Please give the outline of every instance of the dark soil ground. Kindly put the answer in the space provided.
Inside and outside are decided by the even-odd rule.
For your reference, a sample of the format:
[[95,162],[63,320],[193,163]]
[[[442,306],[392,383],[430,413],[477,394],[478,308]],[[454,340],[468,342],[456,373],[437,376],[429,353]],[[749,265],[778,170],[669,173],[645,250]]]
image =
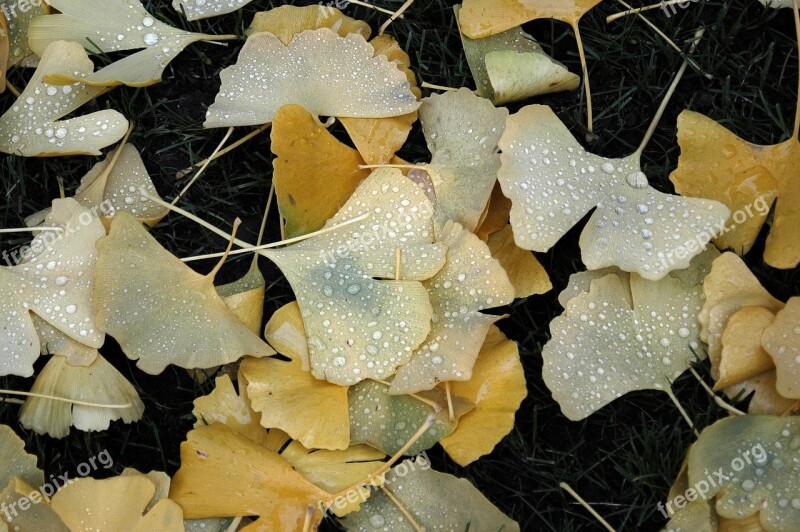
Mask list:
[[[553,278],[553,292],[513,303],[510,318],[499,324],[506,334],[519,343],[530,394],[518,412],[515,430],[488,456],[466,468],[456,467],[439,448],[429,451],[437,468],[470,479],[487,497],[521,524],[523,530],[593,530],[599,525],[557,485],[566,480],[615,527],[626,530],[656,530],[666,522],[655,506],[665,498],[693,435],[665,393],[633,392],[580,423],[565,419],[541,379],[541,348],[549,336],[549,321],[563,311],[555,298],[571,274],[582,269],[577,241],[581,224],[540,259]],[[753,0],[699,0],[669,17],[657,9],[646,16],[683,48],[699,26],[707,31],[692,58],[713,80],[689,69],[642,160],[651,182],[661,190],[673,191],[667,175],[676,165],[679,152],[675,137],[675,119],[685,107],[710,115],[749,141],[774,144],[791,134],[798,74],[797,54],[791,10],[769,11]],[[607,24],[605,16],[623,9],[615,0],[606,0],[586,16],[581,24],[595,97],[595,133],[587,140],[582,92],[576,91],[535,99],[551,106],[588,149],[603,156],[624,156],[635,150],[682,58],[636,16]],[[178,171],[208,155],[222,138],[224,130],[203,130],[204,113],[219,88],[218,72],[235,61],[241,42],[226,47],[203,43],[190,46],[166,71],[163,83],[144,89],[118,88],[84,108],[115,108],[137,122],[131,142],[138,147],[161,195],[173,198],[186,182],[175,178]],[[132,425],[115,424],[102,434],[73,431],[67,439],[55,440],[24,431],[17,424],[18,405],[0,405],[0,421],[15,427],[48,474],[67,471],[106,448],[115,460],[114,475],[126,467],[174,473],[179,466],[179,446],[193,423],[192,399],[209,391],[208,385],[196,385],[185,371],[171,367],[157,378],[142,374],[110,340],[101,351],[137,387],[146,405],[144,420]],[[253,237],[270,187],[272,155],[266,133],[211,165],[180,205],[227,229],[237,215],[245,221],[239,235]],[[474,86],[462,52],[450,1],[418,0],[390,29],[410,55],[420,80],[453,87]],[[58,194],[57,177],[63,177],[69,194],[96,159],[87,157],[35,159],[7,156],[0,160],[0,227],[20,226],[24,217],[44,207]],[[225,243],[191,222],[172,214],[152,233],[178,257],[221,250]],[[178,27],[210,33],[243,33],[254,13],[283,3],[256,0],[236,14],[188,24],[163,0],[144,2],[153,15]],[[524,27],[554,57],[579,74],[580,68],[573,32],[563,23],[539,20]],[[676,394],[698,427],[705,427],[723,415],[689,373],[675,383]],[[764,285],[781,300],[800,293],[798,270],[780,271],[763,266],[763,237],[746,259]],[[262,269],[268,280],[266,316],[294,298],[288,285],[274,266],[262,260]],[[410,161],[425,161],[428,154],[418,127],[400,155]],[[347,6],[346,15],[367,20],[375,31],[386,16],[358,6]],[[242,274],[250,261],[241,259],[228,262],[217,280],[224,283]],[[28,391],[33,379],[0,378],[1,387]],[[24,236],[3,235],[0,248],[8,249],[23,243]],[[31,72],[12,71],[10,81],[21,88]],[[271,218],[267,239],[279,240],[277,219]],[[13,97],[7,92],[0,96],[0,112],[11,105]],[[384,7],[400,6],[396,0],[377,0]],[[110,60],[99,56],[98,65]]]

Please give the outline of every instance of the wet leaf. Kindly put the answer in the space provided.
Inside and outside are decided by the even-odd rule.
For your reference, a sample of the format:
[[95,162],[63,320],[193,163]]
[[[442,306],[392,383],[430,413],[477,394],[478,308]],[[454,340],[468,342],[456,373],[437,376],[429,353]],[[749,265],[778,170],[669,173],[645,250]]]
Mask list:
[[175,10],[185,14],[187,20],[192,21],[232,13],[250,3],[253,0],[173,0],[172,5]]
[[796,399],[800,398],[800,296],[789,299],[785,307],[776,314],[774,320],[764,331],[761,339],[763,347],[771,357],[776,367],[777,390],[783,397]]
[[366,22],[345,16],[340,10],[331,6],[320,5],[301,6],[283,5],[269,10],[256,13],[250,26],[245,32],[248,37],[255,33],[262,32],[268,32],[278,37],[284,45],[288,45],[296,34],[309,30],[328,28],[335,32],[342,38],[352,33],[360,35],[366,39],[370,37],[371,29]]
[[477,39],[490,36],[519,26],[533,20],[554,18],[576,27],[581,17],[603,0],[527,0],[523,2],[515,0],[464,0],[462,8],[459,14],[459,23],[464,33],[470,38]]

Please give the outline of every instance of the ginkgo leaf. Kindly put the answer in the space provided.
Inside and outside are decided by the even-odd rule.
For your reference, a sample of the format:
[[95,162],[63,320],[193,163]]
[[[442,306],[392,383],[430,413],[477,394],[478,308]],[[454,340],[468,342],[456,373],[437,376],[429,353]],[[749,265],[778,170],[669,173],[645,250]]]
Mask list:
[[80,83],[101,87],[118,85],[145,86],[159,82],[167,65],[188,45],[197,41],[230,38],[188,32],[174,28],[158,20],[147,12],[138,0],[48,0],[49,5],[58,10],[60,14],[38,17],[31,22],[28,39],[32,50],[39,55],[55,40],[74,41],[93,53],[105,53],[144,49],[111,64],[94,73],[76,77],[71,68],[63,68],[47,73],[52,76],[47,81],[61,85]]
[[128,122],[120,113],[108,109],[65,120],[61,119],[101,93],[103,89],[89,87],[76,83],[57,87],[45,82],[44,78],[50,74],[66,70],[81,78],[93,72],[93,64],[81,46],[73,42],[55,41],[42,51],[39,66],[15,103],[0,118],[0,151],[29,157],[77,154],[100,155],[100,149],[120,140],[128,127]]
[[226,68],[220,74],[222,85],[214,103],[209,107],[205,124],[206,128],[264,124],[272,121],[281,106],[291,103],[299,104],[314,116],[377,118],[403,115],[416,110],[419,106],[405,74],[384,56],[373,57],[374,50],[362,36],[353,33],[342,38],[328,28],[298,33],[287,46],[275,36],[266,32],[255,33],[248,38],[240,53],[236,64]]
[[751,414],[766,414],[783,415],[797,408],[796,400],[783,397],[778,392],[776,386],[776,371],[773,369],[735,384],[723,390],[730,399],[747,399],[752,393],[747,411]]
[[[521,100],[538,95],[576,89],[580,84],[580,77],[567,70],[564,66],[547,55],[536,41],[518,26],[498,34],[479,39],[472,39],[461,33],[461,40],[469,67],[476,84],[478,95],[490,99],[495,105]],[[457,23],[460,7],[456,5],[455,10]]]
[[498,181],[494,186],[488,203],[479,225],[475,232],[478,237],[487,242],[490,235],[503,229],[509,224],[511,205],[511,201],[502,193],[502,189]]
[[26,10],[20,9],[23,5],[14,3],[6,4],[7,8],[17,8],[9,13],[11,16],[7,18],[9,46],[8,66],[20,65],[33,56],[33,54],[28,42],[29,26],[32,20],[36,17],[48,14],[50,10],[48,4],[44,1],[40,2],[29,2]]
[[[688,502],[685,506],[674,513],[669,521],[662,530],[665,532],[717,532],[722,529],[718,528],[718,519],[712,508],[711,504],[707,501],[702,499],[697,499]],[[733,532],[733,530],[728,529],[728,532]]]
[[544,294],[552,289],[552,284],[546,270],[532,253],[517,246],[515,242],[511,225],[506,225],[505,228],[490,235],[487,241],[488,246],[492,255],[500,264],[506,272],[514,290],[515,298],[524,298],[537,294]]
[[52,497],[51,508],[70,530],[129,530],[137,532],[144,532],[150,530],[171,531],[183,531],[183,512],[179,505],[168,499],[162,500],[145,514],[145,509],[155,494],[155,484],[143,474],[139,476],[121,476],[98,480],[91,478],[83,478],[75,479],[62,488]]
[[786,306],[775,315],[775,320],[764,331],[762,338],[762,346],[770,356],[776,367],[777,390],[783,397],[796,399],[800,398],[800,297],[793,297],[787,301]]
[[510,117],[501,141],[502,165],[498,175],[504,194],[512,200],[511,219],[516,242],[521,248],[544,252],[548,250],[589,212],[596,207],[581,235],[580,242],[583,261],[591,271],[614,265],[650,280],[659,280],[672,270],[688,268],[691,260],[723,225],[730,212],[725,206],[715,201],[675,196],[663,193],[650,186],[640,167],[641,148],[623,159],[608,159],[586,152],[549,107],[531,104]]
[[350,437],[347,388],[318,379],[302,367],[302,361],[293,350],[280,350],[280,338],[289,335],[293,338],[301,338],[305,343],[305,335],[299,308],[296,303],[290,303],[277,311],[268,322],[265,332],[265,337],[279,353],[290,358],[288,362],[274,358],[254,359],[244,359],[240,370],[247,380],[247,394],[253,409],[261,414],[261,423],[264,427],[281,429],[308,448],[331,449],[346,449],[350,442]]
[[772,359],[762,347],[761,338],[764,331],[775,319],[775,315],[768,310],[761,307],[745,307],[730,316],[720,340],[722,348],[717,369],[719,377],[716,381],[715,388],[721,389],[755,376],[773,368],[774,364]]
[[17,511],[14,505],[19,504],[20,500],[29,498],[37,490],[19,477],[14,477],[4,490],[0,490],[0,507],[9,509],[7,513],[0,513],[0,530],[8,532],[9,528],[4,528],[6,520],[11,527],[13,531],[27,531],[70,532],[59,516],[53,511],[48,500],[42,496],[37,504],[32,504],[24,511]]
[[712,482],[707,496],[715,496],[715,510],[720,517],[737,520],[759,513],[761,526],[767,530],[797,530],[800,526],[800,478],[797,474],[797,444],[800,440],[800,422],[797,417],[787,417],[756,415],[730,417],[719,421],[704,430],[689,452],[689,484],[695,486],[700,479],[705,480],[710,471],[723,471],[723,478],[716,478],[717,482]]
[[299,105],[290,104],[280,108],[274,118],[271,134],[271,150],[276,156],[273,162],[273,178],[279,210],[286,222],[285,233],[290,238],[318,230],[334,215],[353,193],[361,182],[370,174],[370,170],[358,168],[365,162],[358,152],[340,142]]
[[237,433],[261,445],[266,443],[269,435],[260,424],[258,414],[252,410],[250,403],[245,396],[246,381],[239,380],[241,394],[237,393],[229,375],[223,375],[215,379],[215,387],[208,395],[202,396],[194,400],[194,408],[192,412],[197,421],[193,427],[197,428],[215,423],[224,424]]
[[65,357],[54,354],[41,371],[30,392],[84,402],[114,405],[131,405],[125,408],[106,408],[76,404],[30,396],[20,410],[20,421],[23,426],[40,434],[47,434],[55,438],[62,438],[68,435],[71,425],[82,431],[102,431],[108,429],[111,421],[121,420],[125,423],[130,423],[140,420],[144,411],[144,406],[138,394],[130,382],[99,354],[93,363],[87,367],[71,366]]
[[464,33],[470,38],[479,39],[493,35],[519,26],[532,20],[550,18],[565,22],[575,27],[582,16],[603,0],[528,0],[521,2],[514,0],[464,0],[459,16],[459,23]]
[[256,13],[250,26],[245,33],[248,37],[255,33],[262,32],[268,32],[278,37],[284,45],[288,45],[295,35],[307,30],[314,30],[322,28],[328,28],[337,33],[341,38],[353,33],[358,34],[367,39],[371,36],[371,28],[366,22],[346,16],[336,7],[319,5],[300,6],[284,5],[268,10]]
[[[470,402],[457,396],[452,396],[453,412],[453,420],[449,416],[446,394],[441,390],[436,389],[418,394],[425,402],[416,397],[408,395],[391,395],[387,386],[382,383],[367,380],[349,388],[349,406],[351,443],[364,443],[391,455],[399,451],[432,413],[435,418],[434,425],[404,454],[409,455],[417,454],[433,446],[440,440],[454,431],[460,417],[472,409],[474,405]],[[440,405],[437,411],[429,403]]]
[[192,21],[232,13],[248,4],[253,0],[172,0],[172,6],[176,11],[184,13],[187,20]]
[[94,243],[105,234],[103,226],[90,212],[71,199],[58,199],[53,201],[52,211],[46,218],[47,227],[62,227],[61,231],[41,231],[30,245],[32,255],[26,262],[10,267],[0,267],[0,314],[3,318],[3,327],[0,336],[0,375],[33,375],[32,363],[40,356],[41,347],[31,313],[35,314],[50,325],[75,341],[95,349],[103,344],[104,336],[96,325],[92,302],[92,275],[97,255]]
[[476,407],[462,416],[455,431],[439,442],[451,458],[461,466],[466,466],[484,455],[489,454],[502,439],[513,430],[516,412],[527,395],[526,382],[516,343],[508,339],[496,326],[492,325],[482,347],[473,369],[472,377],[468,382],[450,382],[451,393],[471,401]]
[[[702,287],[699,283],[686,285],[678,276],[670,275],[659,281],[651,281],[631,273],[628,280],[613,272],[592,279],[589,288],[567,302],[564,314],[551,322],[551,340],[543,347],[543,378],[565,416],[572,420],[583,419],[617,398],[631,391],[649,389],[670,391],[671,382],[699,355],[699,328],[696,317],[702,305]],[[691,269],[708,272],[716,252],[712,246],[692,261]]]
[[[392,375],[397,367],[407,362],[429,333],[432,310],[427,291],[420,282],[433,276],[445,262],[445,247],[433,241],[432,206],[421,188],[407,179],[397,169],[381,168],[371,174],[336,215],[325,226],[330,227],[363,215],[370,215],[367,219],[281,249],[270,249],[259,252],[275,263],[287,278],[297,298],[305,324],[313,375],[341,385],[350,385],[367,378],[384,378]],[[400,256],[400,280],[395,279],[398,248]]]
[[[370,532],[381,529],[396,532],[413,532],[418,530],[487,531],[519,532],[518,524],[505,515],[490,502],[467,480],[432,470],[430,464],[421,456],[414,460],[407,460],[395,466],[385,478],[385,487],[392,497],[383,492],[374,493],[366,502],[362,510],[347,517],[343,522],[347,530]],[[409,523],[408,518],[394,501],[402,505],[416,523]]]
[[114,217],[109,234],[97,243],[99,255],[94,274],[95,305],[98,325],[118,341],[123,351],[141,370],[153,375],[160,373],[171,363],[184,368],[205,368],[232,362],[246,355],[261,357],[275,353],[238,319],[216,292],[213,281],[216,270],[207,276],[196,273],[160,245],[133,216],[126,212],[120,212]]
[[245,326],[255,334],[260,334],[263,316],[266,282],[258,266],[257,261],[253,261],[250,267],[244,276],[237,280],[224,285],[216,286],[217,294],[222,298],[226,305]]
[[435,275],[422,283],[429,292],[433,313],[431,331],[423,344],[417,349],[409,362],[398,369],[390,389],[391,394],[407,394],[434,388],[441,381],[465,381],[471,379],[473,366],[491,325],[503,317],[483,314],[481,310],[506,305],[514,300],[514,290],[505,271],[491,254],[488,246],[473,234],[455,222],[446,222],[438,240],[448,248],[444,267]]
[[38,335],[42,355],[54,354],[66,358],[69,363],[74,366],[88,366],[92,364],[99,355],[97,348],[88,346],[73,339],[59,330],[55,327],[35,314],[30,314]]
[[439,229],[449,220],[457,222],[472,232],[477,227],[491,195],[500,165],[500,157],[497,151],[498,141],[503,133],[508,112],[506,108],[495,108],[490,102],[477,96],[470,90],[463,88],[441,94],[436,94],[424,99],[419,111],[420,120],[432,158],[431,163],[425,166],[432,179],[437,198],[435,219]]
[[[169,497],[180,505],[188,519],[247,515],[260,517],[252,526],[254,530],[302,530],[308,509],[330,498],[330,494],[307,480],[276,452],[268,449],[238,434],[222,424],[214,424],[197,428],[188,433],[187,439],[181,446],[181,467],[173,478]],[[318,523],[323,517],[317,508],[310,524]]]
[[44,481],[43,472],[37,468],[37,456],[26,453],[23,442],[8,425],[0,425],[0,486],[5,488],[14,477],[19,477],[27,483],[36,486],[41,485]]

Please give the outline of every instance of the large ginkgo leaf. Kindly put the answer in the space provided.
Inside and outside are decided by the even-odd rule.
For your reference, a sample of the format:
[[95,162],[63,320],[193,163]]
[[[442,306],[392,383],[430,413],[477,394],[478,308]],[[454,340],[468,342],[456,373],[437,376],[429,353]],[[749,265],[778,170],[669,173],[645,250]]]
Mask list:
[[[687,283],[675,273],[659,281],[649,281],[636,274],[626,275],[607,270],[574,275],[570,282],[584,285],[591,278],[589,288],[566,301],[565,313],[551,322],[552,339],[543,348],[543,379],[566,416],[572,420],[583,419],[617,398],[631,391],[647,389],[670,391],[671,382],[684,371],[697,356],[701,356],[697,318],[702,305],[702,287],[700,281]],[[693,260],[688,277],[701,280],[709,270],[716,251],[711,247]]]
[[214,103],[208,110],[205,128],[264,124],[272,121],[281,106],[291,103],[299,104],[314,116],[324,116],[375,118],[397,116],[415,111],[419,106],[405,74],[384,56],[374,57],[374,50],[361,35],[353,34],[341,37],[327,28],[299,33],[285,46],[278,37],[266,32],[255,33],[248,38],[240,53],[236,64],[221,71],[222,85]]
[[217,293],[213,284],[214,272],[207,276],[196,273],[160,245],[133,216],[123,211],[114,217],[108,236],[98,242],[99,257],[95,273],[95,304],[99,326],[118,341],[122,349],[130,359],[136,360],[139,368],[150,374],[160,374],[169,363],[186,368],[205,368],[232,362],[246,355],[260,357],[275,353],[236,317]]
[[723,226],[730,212],[725,206],[715,201],[675,196],[660,192],[649,185],[640,165],[641,149],[622,159],[608,159],[586,152],[549,107],[531,104],[510,117],[500,144],[502,152],[502,166],[498,175],[504,194],[512,200],[511,219],[516,242],[520,247],[536,251],[547,251],[589,212],[597,207],[583,230],[580,240],[583,262],[592,270],[610,266],[637,273],[645,279],[658,280],[674,269],[687,268],[691,260]]
[[188,32],[174,28],[158,20],[146,11],[139,0],[48,0],[49,5],[58,10],[60,14],[38,17],[31,22],[28,39],[32,50],[39,55],[55,40],[74,41],[93,53],[105,53],[144,49],[111,64],[92,74],[76,77],[72,69],[65,67],[49,73],[52,77],[47,81],[63,85],[78,82],[101,87],[117,85],[146,86],[160,81],[165,68],[186,46],[197,41],[210,40],[222,37]]
[[0,151],[26,156],[48,156],[74,154],[100,155],[100,149],[120,140],[128,127],[128,121],[119,113],[112,110],[102,110],[86,115],[64,120],[61,119],[101,93],[103,89],[84,86],[78,83],[69,84],[59,87],[46,83],[44,78],[53,73],[68,71],[80,78],[90,75],[95,67],[81,46],[74,42],[56,41],[40,52],[42,56],[37,69],[17,100],[0,118]]
[[9,267],[0,267],[0,313],[3,323],[0,333],[0,375],[13,375],[30,376],[33,372],[33,363],[39,356],[41,347],[31,312],[72,340],[93,348],[98,348],[103,344],[104,336],[96,325],[92,303],[92,275],[97,256],[95,242],[105,234],[102,223],[72,199],[54,200],[52,210],[45,222],[48,227],[59,227],[61,231],[42,231],[30,244],[31,256],[23,263]]
[[[433,239],[432,206],[421,188],[403,176],[398,170],[383,168],[372,173],[336,215],[325,226],[330,227],[366,214],[366,219],[284,248],[260,252],[278,265],[292,286],[302,313],[309,345],[311,365],[314,376],[342,385],[354,384],[366,378],[384,378],[392,375],[397,367],[407,362],[429,333],[432,310],[427,291],[420,282],[433,276],[445,262],[445,248]],[[397,274],[396,261],[398,252],[400,257],[399,280],[395,278]]]
[[[696,486],[699,481],[704,481],[708,489],[707,496],[714,496],[716,513],[723,518],[738,520],[759,514],[760,526],[769,531],[790,531],[800,529],[800,477],[797,473],[800,436],[800,420],[794,416],[787,417],[755,415],[729,417],[721,420],[704,430],[689,452],[688,469],[689,485]],[[722,472],[722,477],[716,476],[711,484],[707,480],[709,472]]]
[[[514,532],[520,530],[519,525],[500,511],[479,492],[469,481],[432,470],[429,463],[422,456],[414,460],[408,460],[397,465],[386,476],[384,486],[391,496],[383,492],[374,493],[366,502],[362,510],[349,516],[343,521],[347,530],[370,532],[377,530],[390,530],[394,532],[413,532],[417,530],[480,531],[493,531]],[[414,520],[414,524],[409,523],[407,515],[396,504],[401,504]]]
[[437,199],[435,217],[438,229],[450,220],[457,222],[472,232],[477,227],[491,195],[500,165],[500,158],[497,147],[499,139],[503,133],[508,112],[505,108],[495,108],[490,102],[477,96],[470,90],[462,88],[442,94],[436,94],[424,99],[419,111],[421,123],[432,159],[426,168],[432,180]]
[[441,381],[468,381],[472,375],[472,368],[491,325],[503,317],[483,314],[480,310],[506,305],[514,300],[514,290],[505,271],[491,254],[487,245],[476,236],[456,223],[447,222],[438,240],[447,247],[446,264],[440,271],[430,279],[423,282],[430,295],[433,312],[431,331],[425,341],[415,352],[409,363],[400,368],[392,381],[391,394],[406,394],[434,388]]

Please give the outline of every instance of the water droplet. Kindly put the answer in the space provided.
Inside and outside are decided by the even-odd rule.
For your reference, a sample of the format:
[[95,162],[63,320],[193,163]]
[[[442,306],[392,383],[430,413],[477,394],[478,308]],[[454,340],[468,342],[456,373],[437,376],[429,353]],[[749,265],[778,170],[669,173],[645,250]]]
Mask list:
[[612,174],[613,173],[615,168],[613,164],[609,162],[606,162],[601,165],[601,169],[604,173],[608,174]]
[[157,35],[153,33],[149,33],[143,36],[145,37],[143,38],[144,42],[147,46],[151,46],[156,44],[157,43],[159,39]]
[[690,335],[690,331],[689,329],[685,327],[681,327],[678,331],[678,335],[682,338],[686,338]]
[[352,284],[347,287],[347,292],[352,295],[354,295],[358,294],[361,290],[361,286],[358,284]]
[[747,479],[742,482],[742,489],[746,491],[751,491],[755,488],[755,484],[753,480],[749,479]]
[[346,362],[345,358],[340,356],[341,357],[335,357],[332,362],[335,367],[340,367],[344,366]]
[[648,187],[648,181],[646,175],[640,171],[636,171],[631,173],[626,176],[626,181],[630,187],[640,189]]
[[71,304],[66,306],[65,311],[69,314],[73,314],[77,312],[77,308],[76,305]]
[[147,27],[149,27],[153,25],[154,24],[154,20],[152,17],[148,16],[143,19],[142,24]]

